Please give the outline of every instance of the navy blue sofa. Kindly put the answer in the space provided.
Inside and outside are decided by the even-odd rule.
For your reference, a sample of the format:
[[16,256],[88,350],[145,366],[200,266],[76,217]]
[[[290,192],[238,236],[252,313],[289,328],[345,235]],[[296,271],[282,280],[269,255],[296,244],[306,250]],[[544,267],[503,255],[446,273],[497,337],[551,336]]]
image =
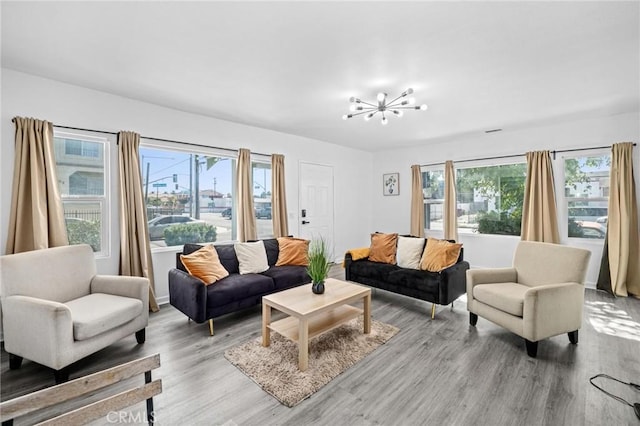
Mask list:
[[213,319],[223,315],[252,307],[260,304],[262,296],[312,282],[304,266],[275,266],[278,258],[279,248],[277,239],[264,239],[264,243],[269,267],[267,271],[257,274],[239,274],[239,265],[233,244],[222,244],[214,246],[221,262],[230,275],[212,285],[206,286],[198,279],[188,274],[180,259],[180,254],[191,254],[204,246],[197,244],[185,244],[182,253],[176,253],[176,268],[169,270],[169,288],[170,304],[178,309],[195,322],[202,323],[209,321],[210,334],[213,335]]

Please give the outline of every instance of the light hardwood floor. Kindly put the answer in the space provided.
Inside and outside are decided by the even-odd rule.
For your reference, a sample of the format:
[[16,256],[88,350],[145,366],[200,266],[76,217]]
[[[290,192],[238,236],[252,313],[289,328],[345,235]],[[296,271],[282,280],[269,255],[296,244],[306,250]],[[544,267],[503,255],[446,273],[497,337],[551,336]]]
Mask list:
[[[430,304],[379,290],[373,293],[372,318],[400,327],[398,335],[296,407],[288,408],[280,404],[226,360],[222,354],[228,348],[260,336],[261,324],[260,307],[215,319],[215,336],[209,338],[207,325],[188,322],[184,315],[167,304],[151,317],[145,345],[137,345],[133,335],[77,363],[71,371],[72,379],[140,357],[160,352],[162,366],[153,373],[163,381],[163,393],[155,398],[156,420],[158,425],[456,425],[639,425],[633,409],[605,395],[589,384],[589,377],[604,372],[625,381],[640,382],[640,300],[611,297],[601,292],[587,290],[583,325],[578,346],[570,345],[566,334],[540,342],[537,360],[527,356],[522,339],[480,317],[476,328],[469,326],[465,302],[458,299],[453,308],[438,306],[435,320],[430,320]],[[1,399],[5,400],[54,384],[50,370],[25,360],[20,371],[9,370],[7,353],[1,351]],[[640,392],[612,382],[601,382],[611,391],[632,402],[640,402]],[[14,424],[30,424],[41,419],[42,415],[28,418]],[[332,277],[343,278],[343,270],[337,265],[332,270]],[[133,407],[134,413],[143,413],[144,403]],[[112,416],[94,424],[114,424]],[[133,415],[127,419],[129,424],[143,418]],[[83,403],[99,399],[99,393]]]

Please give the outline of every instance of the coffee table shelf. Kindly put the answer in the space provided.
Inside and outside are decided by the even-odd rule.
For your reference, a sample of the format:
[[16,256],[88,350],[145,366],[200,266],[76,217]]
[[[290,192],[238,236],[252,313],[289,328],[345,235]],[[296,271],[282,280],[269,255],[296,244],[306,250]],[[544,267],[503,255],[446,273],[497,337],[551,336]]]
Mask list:
[[[320,316],[314,316],[309,319],[308,330],[308,338],[312,338],[339,326],[363,314],[363,310],[349,305],[342,305]],[[271,323],[268,327],[272,330],[284,336],[293,341],[298,342],[299,326],[299,319],[292,317],[285,318]]]

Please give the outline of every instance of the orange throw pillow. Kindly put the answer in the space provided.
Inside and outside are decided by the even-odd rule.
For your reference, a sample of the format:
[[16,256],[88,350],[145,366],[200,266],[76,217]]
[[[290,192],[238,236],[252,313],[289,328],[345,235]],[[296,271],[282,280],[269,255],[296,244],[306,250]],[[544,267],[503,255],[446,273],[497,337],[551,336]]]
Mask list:
[[203,281],[205,285],[210,285],[223,278],[227,277],[229,274],[220,261],[216,250],[213,245],[208,245],[188,255],[181,255],[180,258],[183,264],[189,273],[191,275]]
[[452,243],[448,241],[431,238],[428,238],[420,263],[420,269],[432,272],[439,272],[455,264],[460,254],[462,244],[458,243]]
[[277,261],[275,266],[291,265],[304,266],[308,266],[308,250],[310,241],[308,240],[290,237],[279,237],[277,239],[279,247],[279,252]]
[[396,254],[398,235],[397,233],[389,234],[379,233],[371,234],[371,242],[369,258],[370,261],[393,264],[396,264]]

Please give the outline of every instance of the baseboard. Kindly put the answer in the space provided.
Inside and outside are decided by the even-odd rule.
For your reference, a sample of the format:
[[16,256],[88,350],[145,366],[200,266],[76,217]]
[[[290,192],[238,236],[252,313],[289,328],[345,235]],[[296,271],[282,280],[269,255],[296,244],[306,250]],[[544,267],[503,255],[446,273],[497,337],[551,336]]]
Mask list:
[[164,305],[169,304],[169,297],[168,295],[166,296],[156,297],[156,303],[159,305]]

